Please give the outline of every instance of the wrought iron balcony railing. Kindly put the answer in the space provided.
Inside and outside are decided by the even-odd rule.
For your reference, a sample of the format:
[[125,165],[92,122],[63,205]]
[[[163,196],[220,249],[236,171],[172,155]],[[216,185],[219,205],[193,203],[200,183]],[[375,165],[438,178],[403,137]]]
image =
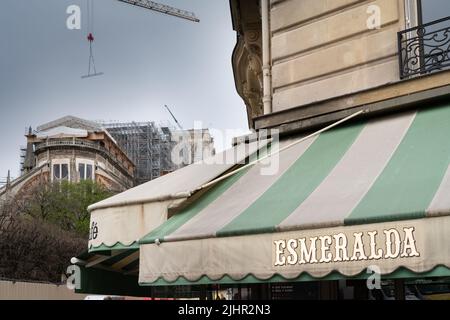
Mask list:
[[426,74],[450,68],[450,17],[442,19],[413,28],[402,31],[398,33],[399,56],[400,68],[400,76],[402,80],[413,76]]

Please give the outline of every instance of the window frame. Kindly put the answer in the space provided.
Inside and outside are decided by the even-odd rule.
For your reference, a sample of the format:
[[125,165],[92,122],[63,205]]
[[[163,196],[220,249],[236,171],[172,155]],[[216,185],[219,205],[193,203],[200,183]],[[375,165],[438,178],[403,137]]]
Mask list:
[[[77,177],[80,182],[89,180],[91,181],[95,181],[95,176],[96,178],[95,171],[95,167],[96,169],[95,163],[93,160],[85,159],[78,159],[77,157],[76,161],[76,165]],[[84,167],[84,177],[81,177],[79,167],[80,169],[80,165],[83,165]],[[87,176],[87,170],[88,166],[91,166],[91,176],[89,179]]]
[[[65,159],[63,160],[55,159],[57,160],[52,160],[51,165],[51,180],[52,182],[56,181],[60,182],[63,181],[70,181],[71,179],[71,171],[70,160]],[[67,165],[67,178],[61,178],[62,174],[62,167],[63,165]],[[55,177],[55,166],[58,166],[59,168],[60,178]]]
[[408,29],[416,27],[420,25],[421,25],[421,5],[420,0],[406,0],[404,1],[405,21],[405,29]]

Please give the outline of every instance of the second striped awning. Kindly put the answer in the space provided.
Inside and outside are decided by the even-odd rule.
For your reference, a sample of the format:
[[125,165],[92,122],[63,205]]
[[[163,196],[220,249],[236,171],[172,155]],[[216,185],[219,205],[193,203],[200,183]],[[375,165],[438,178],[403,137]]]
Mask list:
[[[262,280],[279,274],[288,279],[305,272],[318,278],[336,270],[345,275],[355,275],[374,263],[379,265],[383,274],[390,273],[403,266],[415,272],[429,271],[437,265],[450,266],[450,107],[444,104],[340,127],[323,133],[281,152],[275,174],[263,175],[261,170],[268,164],[262,162],[217,184],[159,227],[140,240],[140,284],[148,284],[158,280],[174,281],[181,277],[194,282],[205,275],[211,279],[219,279],[225,275],[237,280],[250,274]],[[300,263],[305,258],[309,258],[309,263]],[[285,140],[281,145],[293,142]]]

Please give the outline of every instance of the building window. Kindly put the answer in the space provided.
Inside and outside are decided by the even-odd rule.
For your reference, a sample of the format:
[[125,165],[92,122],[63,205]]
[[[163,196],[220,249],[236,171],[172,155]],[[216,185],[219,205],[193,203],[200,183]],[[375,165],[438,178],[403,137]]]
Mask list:
[[69,168],[68,164],[53,164],[53,180],[69,180]]
[[93,166],[89,164],[87,164],[86,167],[86,179],[93,179]]
[[450,0],[418,0],[419,18],[419,24],[425,24],[436,21],[443,18],[450,16]]
[[450,0],[406,0],[406,24],[409,28],[399,33],[399,41],[400,78],[404,79],[412,77],[450,69]]
[[79,163],[78,166],[78,170],[80,181],[87,180],[93,180],[94,178],[93,165],[91,164],[83,163]]
[[[405,21],[406,29],[408,29],[431,23],[446,18],[450,16],[450,1],[446,0],[405,0]],[[427,29],[433,32],[443,26],[431,26]]]

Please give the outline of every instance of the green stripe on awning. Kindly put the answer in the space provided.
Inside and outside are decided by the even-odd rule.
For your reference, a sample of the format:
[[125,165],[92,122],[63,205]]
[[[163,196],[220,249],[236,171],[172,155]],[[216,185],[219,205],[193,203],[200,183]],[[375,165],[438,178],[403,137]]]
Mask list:
[[315,190],[340,160],[355,140],[365,124],[356,124],[339,128],[321,134],[308,149],[266,192],[247,209],[222,229],[217,232],[217,236],[227,236],[256,233],[265,233],[275,231],[275,226],[282,222],[289,215]]
[[157,238],[162,242],[165,236],[175,231],[188,221],[195,216],[220,196],[247,172],[249,169],[245,169],[240,172],[216,184],[205,194],[201,196],[198,200],[191,204],[181,212],[173,216],[160,226],[147,235],[140,239],[139,244],[145,244],[153,243]]
[[133,242],[133,243],[129,245],[125,245],[119,242],[117,242],[117,243],[111,246],[108,246],[104,244],[102,244],[96,247],[90,247],[88,251],[90,253],[99,253],[104,251],[119,250],[135,249],[139,249],[139,243],[137,242]]
[[[173,216],[157,228],[139,240],[139,244],[145,244],[154,243],[157,238],[162,242],[164,241],[164,237],[174,232],[183,225],[198,214],[204,209],[218,198],[251,169],[249,167],[245,169],[212,186],[206,193],[201,195],[196,200],[181,211]],[[271,143],[267,147],[260,150],[248,158],[248,164],[254,161],[258,158],[264,157],[271,149]]]
[[424,109],[419,112],[410,127],[406,135],[386,167],[367,194],[353,211],[345,220],[345,224],[359,224],[375,222],[421,218],[425,216],[425,211],[432,201],[450,163],[450,106],[440,106],[432,109]]

